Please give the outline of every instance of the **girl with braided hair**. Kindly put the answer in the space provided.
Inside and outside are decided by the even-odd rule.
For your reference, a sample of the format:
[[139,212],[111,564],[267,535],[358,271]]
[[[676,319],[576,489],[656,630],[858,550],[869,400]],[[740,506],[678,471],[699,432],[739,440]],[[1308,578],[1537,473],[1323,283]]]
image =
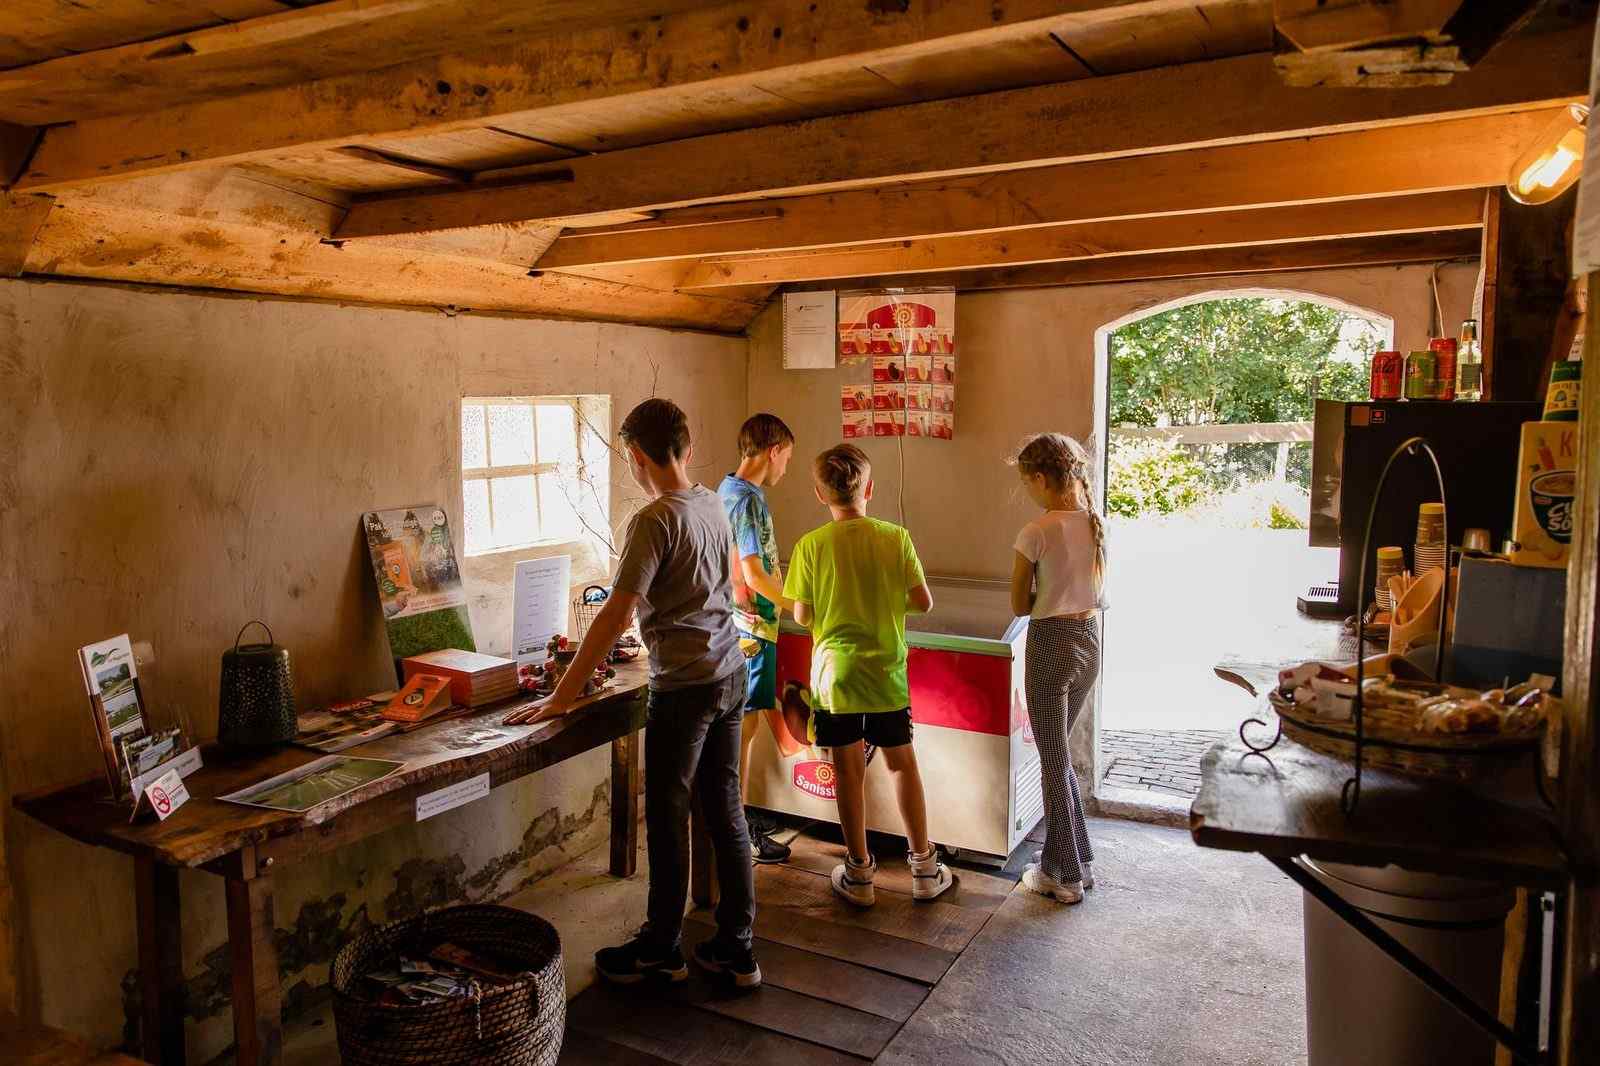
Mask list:
[[1046,827],[1045,847],[1025,869],[1021,882],[1029,889],[1067,904],[1081,902],[1084,890],[1093,887],[1092,857],[1078,784],[1067,741],[1097,677],[1100,665],[1100,618],[1106,539],[1104,521],[1095,510],[1090,492],[1087,450],[1074,439],[1059,433],[1044,433],[1029,438],[1013,460],[1028,496],[1045,512],[1025,526],[1017,537],[1011,586],[1013,613],[1030,616],[1025,655],[1025,684],[1030,722],[1040,756]]

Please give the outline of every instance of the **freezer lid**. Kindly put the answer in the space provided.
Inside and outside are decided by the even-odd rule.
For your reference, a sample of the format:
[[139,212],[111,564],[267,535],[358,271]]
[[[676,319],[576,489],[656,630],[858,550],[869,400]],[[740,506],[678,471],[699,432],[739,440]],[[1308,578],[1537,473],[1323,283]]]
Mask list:
[[[928,581],[935,605],[930,613],[908,615],[906,622],[908,647],[1011,657],[1016,642],[1026,633],[1027,617],[1017,618],[1010,611],[1009,588],[1004,581],[935,577]],[[806,635],[806,630],[785,617],[781,629],[786,632]]]

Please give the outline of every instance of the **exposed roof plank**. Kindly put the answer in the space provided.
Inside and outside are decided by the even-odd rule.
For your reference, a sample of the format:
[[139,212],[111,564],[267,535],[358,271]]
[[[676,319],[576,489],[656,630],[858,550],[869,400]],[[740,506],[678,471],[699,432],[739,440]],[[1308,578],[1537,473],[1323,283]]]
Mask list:
[[8,0],[0,10],[0,68],[41,61],[56,56],[111,47],[127,42],[286,11],[293,5],[275,0],[81,0],[66,4],[60,0]]
[[[1283,86],[1268,56],[1256,55],[942,101],[931,102],[715,135],[570,160],[574,180],[384,197],[355,204],[339,235],[355,237],[527,220],[561,220],[620,210],[657,210],[717,200],[789,195],[868,183],[918,179],[1382,126],[1431,119],[1533,109],[1580,99],[1586,94],[1591,33],[1576,31],[1510,41],[1446,89],[1304,91]],[[34,176],[59,170],[48,134],[20,188],[50,188]]]
[[688,269],[676,287],[685,290],[714,290],[721,286],[776,284],[870,275],[916,274],[1208,248],[1223,248],[1392,234],[1481,228],[1484,198],[1478,189],[1454,192],[1273,208],[1202,213],[1057,226],[911,242],[897,242],[777,255],[702,260]]
[[1031,169],[946,181],[665,211],[652,220],[619,227],[565,229],[539,265],[554,269],[844,245],[1194,211],[1212,211],[1481,187],[1503,182],[1512,162],[1550,120],[1551,112],[1540,111],[1390,127],[1357,132]]
[[38,196],[20,196],[0,192],[0,278],[15,277],[21,274],[38,232],[55,204],[53,198]]
[[[1465,230],[1434,234],[1414,234],[1322,242],[1197,251],[1171,252],[1083,261],[925,275],[917,279],[918,286],[952,286],[961,291],[1071,286],[1136,281],[1386,265],[1476,258],[1479,251],[1479,232]],[[888,287],[907,284],[902,276],[849,278],[851,286]]]
[[85,121],[51,130],[25,183],[38,189],[214,163],[252,160],[283,150],[361,143],[362,139],[446,131],[490,124],[507,127],[517,115],[577,102],[638,95],[642,104],[685,86],[714,82],[730,88],[756,85],[777,71],[815,77],[848,71],[869,64],[1036,33],[1043,25],[1087,25],[1119,15],[1172,11],[1186,6],[1183,0],[1012,0],[1002,6],[986,0],[908,0],[905,10],[856,0],[748,0],[579,32],[513,41],[479,53],[444,56],[130,116]]
[[480,50],[555,30],[568,33],[610,21],[631,21],[688,8],[710,6],[714,0],[456,0],[328,0],[305,7],[274,3],[240,7],[263,16],[199,28],[155,39],[125,38],[136,42],[84,52],[0,73],[0,117],[39,124],[144,111],[370,69],[377,55],[385,67],[461,50]]

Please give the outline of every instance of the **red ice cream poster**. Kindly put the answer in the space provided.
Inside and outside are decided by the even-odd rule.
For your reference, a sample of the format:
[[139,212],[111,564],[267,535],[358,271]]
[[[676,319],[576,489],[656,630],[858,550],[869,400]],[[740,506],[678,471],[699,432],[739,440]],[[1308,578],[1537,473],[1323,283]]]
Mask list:
[[[956,348],[954,329],[955,293],[951,291],[907,293],[876,291],[841,292],[838,299],[839,363],[842,367],[870,363],[870,386],[843,386],[841,399],[842,428],[845,439],[861,436],[914,436],[932,439],[953,439]],[[870,401],[863,405],[861,393],[870,387]]]

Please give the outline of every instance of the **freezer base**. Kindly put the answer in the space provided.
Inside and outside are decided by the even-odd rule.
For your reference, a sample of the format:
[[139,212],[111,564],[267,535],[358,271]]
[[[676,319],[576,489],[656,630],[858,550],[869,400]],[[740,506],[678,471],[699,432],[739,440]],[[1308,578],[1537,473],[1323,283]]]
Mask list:
[[[1002,863],[1036,825],[1043,814],[1037,752],[1019,736],[982,734],[930,725],[915,725],[914,744],[926,797],[930,834],[934,843]],[[827,749],[786,743],[787,752],[780,751],[773,731],[764,725],[758,732],[751,760],[748,800],[754,807],[837,824],[834,769]],[[875,754],[868,768],[866,786],[867,829],[900,836],[905,830],[882,754]],[[1013,759],[1014,744],[1027,753]]]

